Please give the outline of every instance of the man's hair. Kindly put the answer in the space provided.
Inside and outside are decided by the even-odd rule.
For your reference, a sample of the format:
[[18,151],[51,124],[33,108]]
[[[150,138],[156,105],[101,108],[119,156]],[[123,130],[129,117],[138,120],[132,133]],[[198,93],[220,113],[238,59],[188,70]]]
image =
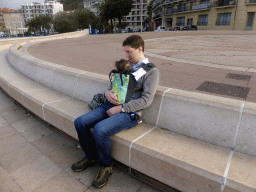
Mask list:
[[129,61],[124,59],[122,59],[120,60],[115,62],[115,66],[117,70],[122,71],[131,71],[132,69],[131,70],[131,65]]
[[142,46],[142,50],[144,53],[144,46],[145,48],[144,41],[144,40],[141,36],[137,35],[132,35],[128,37],[123,41],[123,46],[127,46],[127,45],[132,47],[133,48],[137,49],[138,48],[141,46]]

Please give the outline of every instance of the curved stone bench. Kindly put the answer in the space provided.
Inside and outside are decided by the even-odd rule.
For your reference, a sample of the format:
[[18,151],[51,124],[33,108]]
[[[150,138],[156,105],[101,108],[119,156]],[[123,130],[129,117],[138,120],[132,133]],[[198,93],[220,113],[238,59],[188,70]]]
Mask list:
[[[140,172],[178,190],[191,192],[198,191],[204,192],[213,191],[223,191],[227,192],[236,191],[256,191],[256,139],[256,109],[255,104],[243,101],[164,87],[159,86],[152,105],[143,111],[143,123],[135,127],[121,132],[111,137],[113,158],[129,167],[131,172],[135,170]],[[12,97],[32,112],[72,137],[77,138],[73,123],[75,118],[89,111],[87,104],[94,95],[105,90],[109,87],[109,81],[107,76],[97,74],[58,65],[43,61],[17,50],[20,44],[10,46],[9,53],[1,52],[1,59],[6,62],[1,62],[0,77],[1,87]],[[4,59],[7,54],[8,62]]]

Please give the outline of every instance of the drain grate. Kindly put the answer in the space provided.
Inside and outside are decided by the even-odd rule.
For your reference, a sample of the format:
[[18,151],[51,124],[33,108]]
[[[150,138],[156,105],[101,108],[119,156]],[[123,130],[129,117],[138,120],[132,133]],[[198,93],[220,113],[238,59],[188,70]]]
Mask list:
[[227,78],[238,80],[246,81],[250,81],[251,76],[249,75],[245,75],[237,74],[229,73],[226,75],[226,79]]
[[206,81],[200,85],[196,90],[203,91],[211,93],[213,93],[217,94],[230,96],[237,97],[241,98],[246,99],[249,92],[250,88],[238,86],[231,85],[227,84],[218,83]]

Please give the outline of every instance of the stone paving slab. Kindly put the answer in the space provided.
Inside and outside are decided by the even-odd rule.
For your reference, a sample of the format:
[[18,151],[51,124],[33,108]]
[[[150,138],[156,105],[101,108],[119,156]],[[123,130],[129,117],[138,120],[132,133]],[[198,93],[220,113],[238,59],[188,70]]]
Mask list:
[[[98,167],[94,167],[80,173],[73,172],[70,168],[73,163],[81,159],[84,155],[81,149],[77,147],[77,142],[72,141],[66,136],[49,127],[41,120],[29,113],[23,108],[16,105],[13,99],[8,96],[5,92],[0,89],[0,184],[0,192],[7,192],[69,192],[73,191],[78,192],[91,192],[95,191],[116,192],[124,191],[131,192],[160,192],[160,190],[149,185],[123,172],[116,168],[107,185],[101,189],[96,189],[91,186],[92,181],[96,175]],[[9,120],[14,117],[15,121]]]

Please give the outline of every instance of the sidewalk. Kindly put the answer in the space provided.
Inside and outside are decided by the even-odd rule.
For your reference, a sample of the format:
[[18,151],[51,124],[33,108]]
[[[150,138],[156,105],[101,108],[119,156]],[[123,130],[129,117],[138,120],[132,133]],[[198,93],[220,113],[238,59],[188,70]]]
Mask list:
[[90,168],[80,173],[73,172],[70,168],[73,163],[83,157],[83,153],[81,149],[77,148],[77,143],[71,140],[66,136],[49,127],[43,122],[27,112],[21,107],[16,105],[14,101],[9,97],[0,88],[0,184],[0,191],[4,192],[83,192],[102,191],[111,192],[115,191],[119,192],[123,191],[128,192],[159,192],[161,191],[132,177],[116,168],[114,168],[114,172],[106,186],[101,189],[96,189],[91,186],[92,181],[96,175],[98,167]]

